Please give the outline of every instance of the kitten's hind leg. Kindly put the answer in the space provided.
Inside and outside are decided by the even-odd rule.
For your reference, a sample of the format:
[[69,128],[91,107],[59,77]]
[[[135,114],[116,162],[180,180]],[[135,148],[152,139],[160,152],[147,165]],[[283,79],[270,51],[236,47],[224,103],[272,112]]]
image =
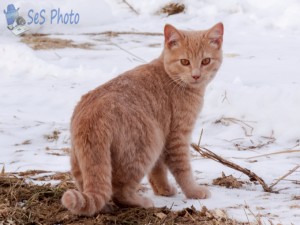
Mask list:
[[83,190],[83,182],[82,173],[81,173],[79,165],[77,160],[74,154],[75,153],[71,153],[71,173],[75,180],[75,182],[76,186],[81,193]]
[[150,183],[155,194],[157,195],[168,196],[172,196],[176,194],[177,192],[176,187],[170,184],[169,183],[167,176],[167,171],[168,173],[167,167],[164,163],[162,159],[159,159],[156,163],[154,167],[151,171],[148,177]]
[[74,214],[91,216],[101,211],[105,206],[111,198],[112,192],[111,178],[111,174],[112,166],[111,168],[110,139],[102,138],[107,141],[99,141],[95,138],[90,138],[95,141],[91,143],[87,143],[86,139],[77,138],[77,148],[82,147],[76,152],[76,156],[81,161],[77,161],[81,172],[83,183],[83,191],[79,191],[72,189],[67,190],[62,197],[62,204]]
[[125,184],[119,184],[118,183],[117,188],[115,184],[114,187],[113,200],[116,205],[123,207],[123,206],[138,207],[149,208],[154,206],[153,202],[148,198],[142,196],[137,193],[137,188],[139,185],[139,183],[134,181],[130,181]]

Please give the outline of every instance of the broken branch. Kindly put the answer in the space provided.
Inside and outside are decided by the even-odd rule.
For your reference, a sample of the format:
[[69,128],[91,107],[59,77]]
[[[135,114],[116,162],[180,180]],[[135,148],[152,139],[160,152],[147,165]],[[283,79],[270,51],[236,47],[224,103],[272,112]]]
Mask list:
[[243,173],[249,177],[251,181],[256,181],[260,183],[264,190],[264,191],[268,192],[272,192],[272,188],[267,186],[266,184],[262,178],[257,175],[253,172],[236,164],[225,159],[217,155],[211,151],[206,148],[202,147],[199,146],[193,143],[191,145],[193,148],[195,150],[203,156],[203,157],[213,159],[213,160],[218,162],[231,168],[239,171]]

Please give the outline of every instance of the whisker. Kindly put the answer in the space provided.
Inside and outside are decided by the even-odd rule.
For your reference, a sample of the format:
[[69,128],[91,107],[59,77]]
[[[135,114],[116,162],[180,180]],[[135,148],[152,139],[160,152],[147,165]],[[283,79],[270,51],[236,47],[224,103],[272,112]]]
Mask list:
[[168,88],[171,86],[169,85],[174,85],[170,93],[171,94],[176,90],[180,91],[177,93],[181,96],[185,95],[184,94],[185,89],[186,91],[187,84],[188,83],[184,82],[180,76],[175,76],[173,77],[172,77],[170,81],[167,83],[166,84],[166,88]]
[[174,85],[173,89],[171,90],[173,91],[174,88],[177,87],[179,82],[181,82],[181,78],[179,77],[180,76],[176,77],[172,79],[171,80],[167,86],[168,88],[170,85]]
[[181,88],[181,93],[180,93],[182,97],[184,97],[184,93],[186,89],[187,85],[187,83],[183,81],[181,81],[181,85],[182,83]]

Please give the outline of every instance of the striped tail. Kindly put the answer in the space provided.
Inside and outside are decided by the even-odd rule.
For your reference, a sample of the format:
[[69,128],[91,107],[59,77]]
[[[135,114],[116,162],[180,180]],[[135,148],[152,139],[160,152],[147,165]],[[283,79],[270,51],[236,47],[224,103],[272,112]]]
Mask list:
[[72,165],[72,173],[76,181],[82,184],[78,186],[80,191],[70,189],[65,192],[62,197],[62,204],[74,214],[81,215],[91,216],[98,212],[105,210],[106,205],[112,196],[112,171],[110,151],[110,142],[104,141],[102,142],[96,141],[90,144],[85,144],[81,151],[77,148],[77,152],[73,147],[73,156],[75,161]]
[[78,191],[73,189],[72,191],[71,189],[66,191],[63,195],[62,200],[62,204],[69,210],[74,214],[81,215],[91,216],[98,212],[99,212],[103,209],[106,204],[105,200],[101,195],[93,193],[82,193]]

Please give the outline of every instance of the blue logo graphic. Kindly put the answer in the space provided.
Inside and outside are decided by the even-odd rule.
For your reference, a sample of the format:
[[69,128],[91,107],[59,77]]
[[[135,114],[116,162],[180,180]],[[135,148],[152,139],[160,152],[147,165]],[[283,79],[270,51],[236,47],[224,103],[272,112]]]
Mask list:
[[6,11],[5,8],[3,11],[6,17],[7,24],[7,28],[15,35],[19,35],[29,30],[29,26],[49,24],[50,25],[60,24],[65,25],[76,25],[80,22],[80,17],[79,13],[74,11],[72,9],[68,12],[62,11],[59,7],[56,9],[51,9],[50,11],[46,11],[46,9],[42,9],[38,10],[30,9],[28,10],[27,15],[24,13],[26,20],[21,16],[19,14],[19,8],[15,8],[14,4],[9,4]]
[[19,15],[19,8],[16,9],[14,5],[13,4],[9,4],[7,7],[7,12],[5,9],[4,11],[5,17],[6,15],[7,24],[7,28],[12,31],[15,35],[19,35],[29,30],[27,26],[26,28],[26,22],[24,18],[20,16]]

